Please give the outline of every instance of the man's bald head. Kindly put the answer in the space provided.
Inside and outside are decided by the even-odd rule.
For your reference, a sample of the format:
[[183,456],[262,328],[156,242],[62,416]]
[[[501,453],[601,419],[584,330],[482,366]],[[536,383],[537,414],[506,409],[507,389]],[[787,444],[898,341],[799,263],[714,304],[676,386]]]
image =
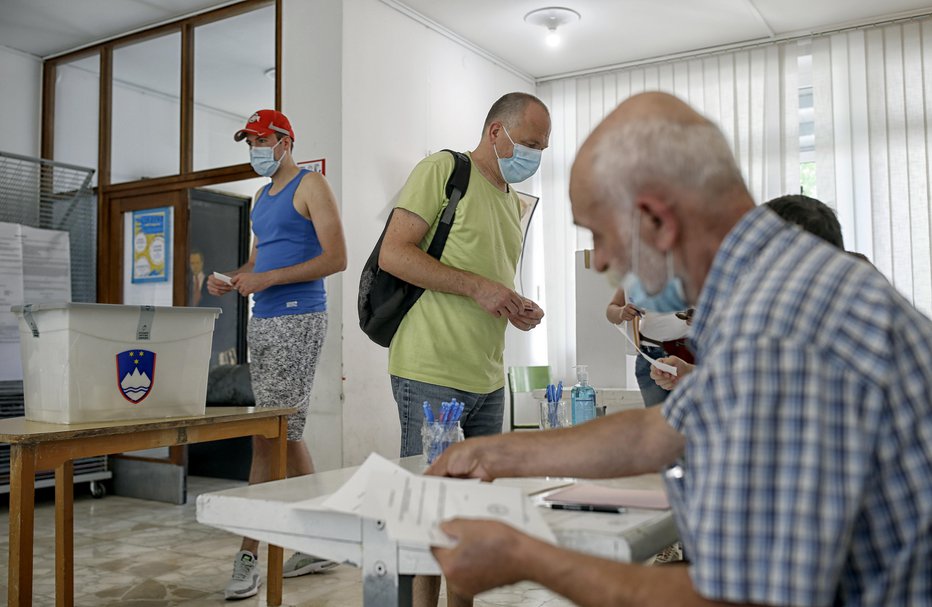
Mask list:
[[746,193],[741,175],[727,142],[717,127],[676,97],[663,93],[643,93],[630,98],[617,107],[592,133],[581,148],[573,167],[572,180],[590,191],[589,201],[629,207],[640,193],[648,193],[674,198],[686,192],[702,201],[714,203],[736,188]]
[[717,127],[677,98],[664,93],[645,93],[626,100],[595,129],[580,149],[571,172],[570,195],[574,218],[577,224],[592,231],[594,246],[594,266],[597,271],[609,271],[618,276],[633,271],[643,279],[649,293],[656,293],[671,277],[671,271],[682,279],[688,300],[695,302],[719,244],[740,217],[754,206],[727,142]]

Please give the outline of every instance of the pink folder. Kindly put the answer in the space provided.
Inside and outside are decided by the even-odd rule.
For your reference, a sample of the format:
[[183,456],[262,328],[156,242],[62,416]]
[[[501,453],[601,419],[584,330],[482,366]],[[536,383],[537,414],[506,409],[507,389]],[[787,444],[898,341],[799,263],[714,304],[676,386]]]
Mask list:
[[556,491],[544,497],[545,502],[617,507],[626,507],[650,509],[669,509],[669,503],[663,490],[639,490],[615,488],[592,484],[577,484]]

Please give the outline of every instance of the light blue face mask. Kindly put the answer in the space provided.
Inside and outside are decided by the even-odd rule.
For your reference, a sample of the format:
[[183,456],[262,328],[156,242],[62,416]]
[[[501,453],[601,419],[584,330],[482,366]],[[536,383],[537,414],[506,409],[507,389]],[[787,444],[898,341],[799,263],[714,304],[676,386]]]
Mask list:
[[672,257],[668,251],[666,255],[667,273],[667,280],[662,289],[658,292],[652,294],[648,292],[641,279],[636,272],[638,265],[639,237],[637,222],[633,222],[633,239],[632,270],[625,274],[621,281],[621,286],[625,292],[626,300],[650,312],[665,313],[671,313],[680,312],[690,307],[686,301],[684,287],[681,279],[674,274]]
[[674,276],[667,281],[661,291],[652,295],[647,292],[640,277],[635,272],[628,272],[621,282],[626,298],[639,307],[651,312],[664,313],[671,313],[680,312],[689,308],[686,301],[682,282],[679,278]]
[[508,183],[521,183],[536,173],[540,164],[542,151],[514,142],[502,124],[502,129],[515,148],[510,158],[500,158],[493,144],[493,150],[498,160],[499,167],[504,181]]
[[251,166],[258,175],[266,177],[272,177],[280,166],[282,160],[276,160],[274,156],[274,149],[284,140],[281,140],[272,147],[253,147],[249,149]]

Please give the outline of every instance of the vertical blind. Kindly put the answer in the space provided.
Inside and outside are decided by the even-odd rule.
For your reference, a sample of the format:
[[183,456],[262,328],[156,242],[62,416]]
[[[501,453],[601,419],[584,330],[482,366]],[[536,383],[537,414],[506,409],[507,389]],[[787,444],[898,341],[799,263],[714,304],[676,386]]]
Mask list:
[[930,211],[930,169],[932,139],[932,19],[916,21],[841,33],[812,41],[813,101],[815,112],[817,197],[837,209],[847,248],[864,253],[919,310],[932,317],[932,255]]
[[545,301],[549,361],[556,377],[568,376],[576,357],[575,274],[574,251],[591,247],[591,235],[573,226],[568,197],[569,172],[578,148],[598,123],[627,97],[642,91],[665,91],[676,95],[719,125],[731,145],[752,194],[759,203],[780,195],[799,192],[799,88],[797,78],[797,44],[789,43],[615,71],[588,77],[550,81],[539,85],[538,94],[552,111],[551,153],[545,154],[541,174],[546,248],[543,252],[547,268]]

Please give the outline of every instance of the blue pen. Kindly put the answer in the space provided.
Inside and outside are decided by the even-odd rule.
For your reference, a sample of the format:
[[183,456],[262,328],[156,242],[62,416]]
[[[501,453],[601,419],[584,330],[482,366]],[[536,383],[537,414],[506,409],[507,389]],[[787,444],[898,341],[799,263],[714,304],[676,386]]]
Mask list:
[[432,409],[428,401],[424,401],[423,405],[424,415],[425,420],[429,423],[434,423],[434,417]]
[[557,387],[556,399],[555,399],[558,403],[561,399],[562,401],[563,384],[562,380],[560,380]]

